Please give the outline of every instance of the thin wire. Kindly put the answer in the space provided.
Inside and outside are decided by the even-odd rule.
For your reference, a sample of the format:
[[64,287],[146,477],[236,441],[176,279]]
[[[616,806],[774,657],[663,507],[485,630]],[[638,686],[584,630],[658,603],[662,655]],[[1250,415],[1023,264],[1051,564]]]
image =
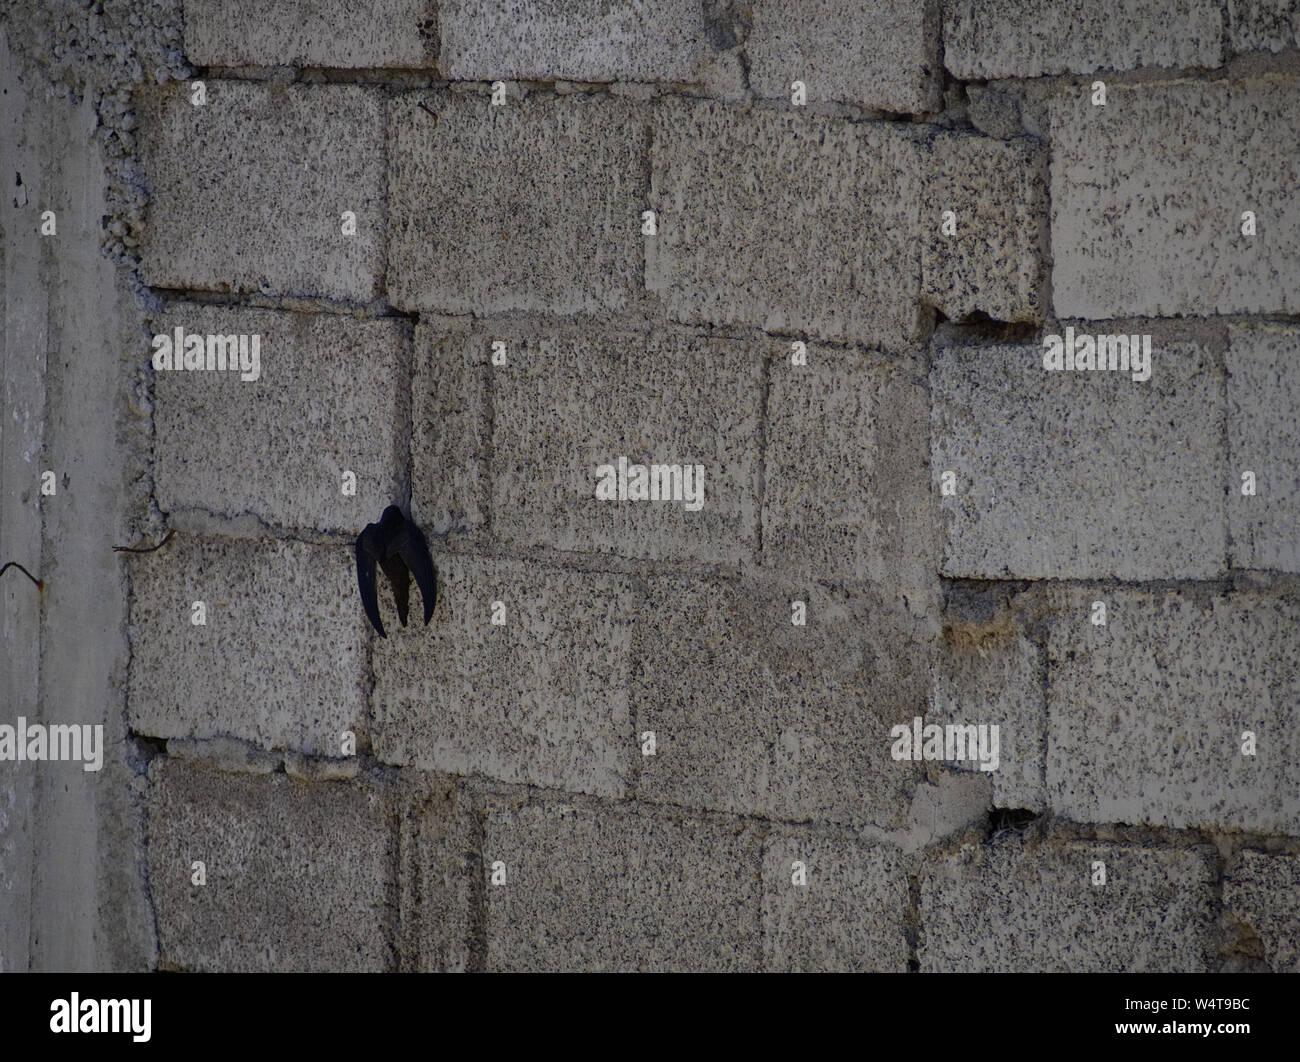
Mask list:
[[11,567],[16,568],[20,571],[40,589],[43,589],[43,580],[38,579],[31,574],[25,567],[17,562],[7,562],[0,569],[0,576]]

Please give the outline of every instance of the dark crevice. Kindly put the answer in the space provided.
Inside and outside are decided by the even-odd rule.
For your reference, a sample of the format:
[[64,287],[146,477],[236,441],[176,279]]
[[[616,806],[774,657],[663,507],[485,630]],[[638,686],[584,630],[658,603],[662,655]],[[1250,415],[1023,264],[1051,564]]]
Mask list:
[[1012,838],[1023,839],[1033,832],[1037,832],[1046,822],[1046,816],[1042,813],[1027,809],[991,808],[988,815],[987,840],[992,843]]
[[959,319],[950,319],[940,309],[934,309],[936,319],[934,337],[937,342],[955,345],[1016,344],[1033,343],[1042,325],[1038,322],[1011,322],[998,320],[978,309]]

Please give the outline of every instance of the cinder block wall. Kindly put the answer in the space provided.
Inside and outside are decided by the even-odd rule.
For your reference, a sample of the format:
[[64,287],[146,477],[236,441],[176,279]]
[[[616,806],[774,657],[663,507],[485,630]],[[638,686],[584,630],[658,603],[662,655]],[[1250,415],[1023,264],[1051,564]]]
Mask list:
[[[182,68],[132,83],[128,156],[141,201],[116,249],[137,281],[150,430],[141,531],[176,533],[162,550],[129,558],[127,737],[141,755],[142,878],[156,923],[153,964],[188,970],[1300,970],[1300,15],[1290,3],[991,0],[563,2],[387,0],[363,18],[344,0],[186,0]],[[381,582],[386,640],[361,615],[352,539],[390,503],[403,504],[428,535],[440,575],[434,620],[401,629]],[[704,507],[597,500],[596,468],[618,459],[704,466]],[[148,370],[150,335],[260,334],[261,374]],[[1150,336],[1150,373],[1045,370],[1046,336]],[[999,727],[999,765],[896,758],[895,732],[923,723]]]

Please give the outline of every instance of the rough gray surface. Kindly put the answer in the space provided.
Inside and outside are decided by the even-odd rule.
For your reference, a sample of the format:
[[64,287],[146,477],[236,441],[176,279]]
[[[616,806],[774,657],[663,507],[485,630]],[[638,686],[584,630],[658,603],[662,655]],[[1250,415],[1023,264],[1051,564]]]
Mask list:
[[807,365],[792,364],[789,345],[774,346],[767,403],[763,532],[764,566],[830,581],[869,581],[902,591],[934,587],[935,507],[927,472],[929,400],[916,363],[893,364],[877,356],[864,356],[814,345],[806,347]]
[[[1297,12],[1278,0],[1178,0],[1170,26],[1133,5],[949,4],[948,62],[988,71],[957,82],[940,72],[941,2],[555,1],[381,0],[359,17],[337,0],[269,0],[253,9],[189,0],[187,58],[180,0],[0,0],[0,298],[3,302],[0,551],[46,579],[41,594],[14,570],[0,584],[0,719],[104,722],[106,766],[0,765],[0,964],[5,969],[902,969],[1012,969],[1295,969],[1297,949],[1296,563],[1295,349]],[[348,535],[390,501],[407,501],[436,548],[444,595],[433,624],[400,628],[381,583],[390,641],[372,635],[359,610]],[[182,299],[209,319],[290,322],[291,355],[264,359],[260,407],[202,377],[160,377],[146,364],[153,320]],[[606,446],[662,459],[664,443],[709,449],[705,512],[581,508],[571,483]],[[1156,380],[1066,379],[981,362],[1045,328],[1154,334]],[[1001,726],[999,770],[893,760],[891,727],[915,718]],[[376,503],[313,495],[318,477],[334,490],[344,448],[371,456]],[[186,846],[215,851],[219,901],[194,900]],[[931,518],[939,447],[965,477],[944,521]],[[1106,896],[1077,897],[1097,850],[1112,854]],[[206,107],[190,104],[191,62],[208,63]],[[1236,494],[1242,460],[1263,471],[1255,500]],[[503,840],[510,884],[488,881]],[[810,859],[810,885],[789,884],[799,853]],[[196,597],[209,604],[208,628],[187,623]],[[1108,628],[1087,622],[1098,597],[1111,606]],[[1110,85],[1105,109],[1086,103],[1095,79]],[[791,626],[791,600],[808,602],[808,628]],[[58,211],[58,237],[37,232],[44,209]],[[789,364],[794,341],[810,343],[807,368]],[[794,79],[808,81],[809,106],[791,106]],[[37,493],[41,470],[56,472],[58,495]],[[958,212],[958,237],[939,232],[945,207]]]
[[884,111],[918,113],[939,109],[937,20],[935,0],[889,0],[864,6],[859,0],[819,0],[815,3],[789,4],[774,0],[754,0],[752,28],[746,42],[751,88],[761,98],[790,100],[792,81],[804,81],[809,102],[848,102]]
[[[159,371],[155,373],[155,481],[158,504],[165,511],[195,507],[227,517],[251,513],[267,525],[357,533],[403,494],[408,419],[408,343],[405,323],[391,319],[364,321],[336,315],[313,315],[173,303],[153,319],[154,332],[174,338],[174,328],[202,335],[260,335],[260,376],[246,382],[238,371]],[[342,493],[344,471],[355,473],[356,494]]]
[[[1059,317],[1111,318],[1129,315],[1164,316],[1245,313],[1295,313],[1300,307],[1295,278],[1300,272],[1300,201],[1292,192],[1300,181],[1300,155],[1276,147],[1300,139],[1300,80],[1260,79],[1228,82],[1110,85],[1106,107],[1093,106],[1082,88],[1059,97],[1051,107],[1053,299]],[[1242,213],[1256,213],[1257,236],[1242,235]]]
[[[267,748],[286,748],[322,756],[338,756],[344,731],[365,727],[365,697],[361,686],[365,657],[365,620],[360,607],[351,549],[341,546],[313,546],[291,541],[256,542],[178,535],[161,550],[132,559],[130,718],[135,731],[157,737],[236,737]],[[191,607],[196,600],[206,605],[206,625],[193,625]]]
[[958,78],[985,80],[1004,77],[1034,77],[1046,74],[1087,73],[1100,70],[1122,71],[1145,67],[1217,67],[1222,63],[1223,10],[1217,0],[1178,0],[1160,5],[1159,12],[1136,3],[1117,3],[1112,0],[1076,0],[1068,5],[1051,0],[948,0],[944,5],[944,65]]
[[1150,379],[1138,382],[1122,371],[1047,371],[1043,366],[1043,346],[942,347],[935,351],[931,372],[933,474],[937,483],[945,471],[956,472],[956,494],[939,499],[948,526],[942,573],[969,578],[1210,578],[1224,573],[1226,561],[1226,518],[1222,480],[1223,378],[1206,349],[1197,345],[1162,341],[1153,336]]
[[[765,970],[788,972],[907,972],[909,951],[903,928],[908,904],[908,883],[902,857],[891,847],[785,834],[768,838],[763,855],[763,941]],[[796,861],[803,863],[804,884],[794,884]]]
[[1021,102],[1014,90],[1002,91],[985,86],[971,84],[966,87],[967,113],[973,127],[986,135],[1003,139],[1012,139],[1022,136],[1024,131]]
[[[1005,843],[991,846],[964,846],[957,854],[928,857],[920,873],[921,925],[918,952],[922,972],[1079,972],[1204,971],[1215,930],[1215,874],[1207,853],[1197,849],[1163,850],[1091,843],[1027,846]],[[1094,861],[1105,863],[1106,884],[1093,885]]]
[[[406,630],[387,618],[388,638],[374,640],[374,754],[384,762],[616,797],[623,797],[633,745],[628,704],[627,677],[634,595],[629,579],[547,569],[535,564],[437,553],[438,604],[428,628],[416,617]],[[496,601],[503,603],[504,625],[492,624]],[[392,603],[381,594],[381,616],[392,617]]]
[[[0,173],[4,179],[4,195],[0,197],[0,228],[5,238],[0,246],[0,301],[5,309],[0,344],[6,415],[0,418],[0,481],[5,505],[0,506],[0,535],[8,561],[12,560],[38,575],[43,541],[39,467],[46,425],[47,387],[45,376],[49,338],[48,286],[42,274],[41,200],[53,194],[59,175],[45,160],[52,147],[51,124],[62,134],[66,115],[52,119],[18,69],[19,56],[9,49],[7,32],[0,37]],[[0,972],[25,972],[44,958],[31,948],[36,896],[32,888],[37,856],[34,842],[39,820],[36,773],[7,763],[0,777],[0,891],[7,899],[0,907]],[[0,700],[13,717],[4,721],[12,726],[19,715],[34,720],[40,716],[41,594],[13,568],[0,583]],[[83,950],[74,965],[84,969],[94,962]],[[9,187],[14,178],[24,179],[24,186]]]
[[182,0],[135,0],[129,3],[81,3],[74,0],[12,0],[0,8],[0,20],[11,43],[14,69],[27,60],[34,60],[52,84],[58,97],[66,99],[68,89],[93,107],[107,103],[109,111],[131,85],[143,81],[162,83],[170,78],[185,78],[191,73],[183,53]]
[[[15,726],[20,715],[32,724],[102,726],[102,769],[90,772],[72,762],[0,762],[0,971],[66,972],[138,970],[153,964],[156,948],[142,868],[143,805],[135,746],[128,733],[123,691],[126,657],[127,584],[110,545],[131,536],[141,492],[132,481],[148,445],[134,400],[136,379],[128,352],[140,326],[137,308],[125,283],[99,249],[113,185],[97,149],[101,141],[93,98],[64,99],[7,39],[19,40],[48,13],[29,10],[30,22],[0,32],[0,371],[4,400],[0,434],[0,565],[14,560],[44,582],[41,592],[13,568],[0,583],[0,725]],[[62,41],[80,76],[87,74],[85,56],[109,46],[97,32],[77,42]],[[57,234],[41,235],[42,213],[56,212]],[[41,493],[44,471],[53,472],[56,494]],[[123,46],[116,59],[126,63],[133,54]],[[156,28],[150,11],[142,36]]]
[[999,765],[995,771],[981,772],[978,762],[953,762],[951,767],[983,773],[991,780],[994,807],[1044,811],[1048,805],[1043,779],[1046,761],[1045,732],[1046,717],[1045,694],[1042,683],[1039,648],[1015,616],[1005,609],[984,618],[956,617],[950,608],[935,672],[927,723],[967,725],[996,724],[999,728]]
[[[923,196],[922,235],[922,295],[951,320],[966,318],[978,310],[999,321],[1030,322],[1041,320],[1043,304],[1043,220],[1047,209],[1045,156],[1042,150],[1026,139],[1007,143],[963,134],[940,134],[930,142]],[[956,235],[943,234],[943,212],[955,214]]]
[[1231,48],[1236,51],[1258,51],[1277,52],[1296,47],[1300,40],[1300,7],[1292,0],[1228,0],[1227,8],[1229,20]]
[[1223,888],[1225,908],[1237,919],[1255,933],[1261,942],[1268,967],[1275,972],[1300,972],[1300,859],[1292,855],[1270,854],[1247,850],[1241,852],[1225,874]]
[[[242,972],[377,971],[394,968],[389,907],[396,853],[395,820],[382,792],[368,786],[334,783],[305,784],[282,775],[258,776],[224,773],[195,765],[159,760],[149,771],[149,880],[158,920],[161,963],[186,970]],[[194,861],[203,862],[207,884],[193,885]]]
[[[918,774],[915,764],[891,759],[889,729],[924,711],[934,622],[885,597],[829,591],[817,585],[731,584],[668,578],[653,580],[636,632],[633,690],[637,734],[655,731],[658,753],[642,759],[637,795],[651,801],[783,818],[891,828],[902,824]],[[806,601],[806,626],[793,625],[791,601]]]
[[357,68],[380,67],[434,67],[438,49],[438,0],[372,0],[362,8],[345,0],[261,0],[255,5],[231,3],[227,0],[185,0],[185,45],[190,61],[203,66],[280,66]]
[[[659,235],[647,244],[646,287],[662,296],[670,318],[687,323],[748,324],[776,333],[803,333],[816,338],[903,347],[919,335],[919,258],[916,245],[920,175],[917,144],[893,123],[852,123],[811,114],[742,109],[711,101],[671,100],[658,104],[651,150],[651,205],[658,213]],[[738,268],[736,249],[744,247],[744,269]]]
[[625,0],[565,0],[523,0],[507,7],[489,0],[441,0],[439,11],[442,51],[440,67],[446,77],[456,80],[520,79],[543,81],[562,79],[584,82],[711,82],[718,76],[715,67],[727,41],[712,31],[700,0],[658,0],[653,5]]
[[[144,178],[150,195],[142,254],[144,281],[158,287],[324,297],[365,302],[377,294],[384,268],[385,222],[384,108],[376,91],[348,85],[274,85],[211,79],[206,82],[207,104],[194,106],[187,84],[142,90],[137,99]],[[355,213],[356,235],[343,235],[343,211]]]
[[[1263,325],[1230,326],[1227,354],[1228,382],[1228,507],[1232,560],[1235,567],[1300,572],[1300,419],[1300,328]],[[1242,474],[1247,471],[1255,472],[1255,496],[1242,495]]]
[[518,806],[502,801],[488,805],[483,852],[487,875],[497,861],[505,864],[506,884],[487,886],[487,968],[496,971],[742,971],[759,969],[761,959],[758,943],[760,842],[755,829],[741,822],[721,823],[676,818],[648,811],[604,808],[598,813],[560,803]]
[[[664,559],[739,564],[749,559],[756,544],[763,365],[747,344],[708,339],[668,330],[647,334],[603,328],[547,328],[510,326],[491,329],[482,342],[506,342],[509,365],[492,369],[493,449],[492,504],[494,534],[503,545]],[[679,500],[622,500],[597,497],[598,469],[617,466],[620,455],[631,465],[703,466],[703,498]]]
[[408,771],[404,782],[400,837],[399,963],[403,972],[458,972],[479,969],[473,938],[480,928],[485,880],[481,856],[482,834],[471,800],[454,781],[443,776]]
[[[1061,591],[1048,644],[1048,758],[1046,779],[1050,803],[1059,815],[1083,822],[1149,823],[1177,828],[1209,827],[1295,835],[1300,826],[1300,604],[1280,594],[1084,589]],[[1094,626],[1090,619],[1094,599],[1107,603],[1106,626]],[[1243,755],[1243,733],[1256,734],[1256,755]]]
[[[644,167],[647,113],[641,104],[616,99],[531,97],[492,107],[487,96],[456,98],[423,93],[400,96],[390,102],[389,243],[388,295],[393,304],[405,310],[484,314],[520,310],[559,314],[603,314],[623,309],[640,287],[644,257],[641,212],[646,209]],[[438,114],[436,119],[417,104],[422,100]]]
[[469,326],[449,318],[433,319],[422,316],[414,332],[411,395],[412,414],[411,451],[412,479],[411,515],[427,534],[453,535],[470,542],[484,529],[489,509],[492,439],[490,343],[487,338],[470,332]]

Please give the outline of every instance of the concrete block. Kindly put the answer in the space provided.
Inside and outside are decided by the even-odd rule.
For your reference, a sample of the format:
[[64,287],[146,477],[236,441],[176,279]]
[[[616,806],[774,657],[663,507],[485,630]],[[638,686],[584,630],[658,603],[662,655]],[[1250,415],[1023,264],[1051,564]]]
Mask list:
[[[888,597],[831,591],[817,585],[784,586],[665,578],[651,580],[648,598],[635,633],[633,688],[637,734],[655,732],[657,752],[642,758],[636,795],[651,801],[797,821],[811,820],[888,828],[902,826],[919,775],[916,764],[892,759],[890,729],[923,713],[937,623]],[[805,626],[794,625],[793,600],[805,602]]]
[[1079,0],[1066,6],[1049,0],[949,0],[944,5],[943,34],[945,67],[961,80],[985,80],[1007,77],[1025,78],[1056,74],[1130,70],[1145,67],[1216,67],[1222,64],[1223,6],[1212,0],[1174,0],[1157,8],[1117,3],[1112,0]]
[[884,111],[918,113],[939,109],[937,14],[929,0],[886,0],[868,6],[854,0],[821,0],[814,4],[789,5],[775,0],[758,0],[752,5],[753,23],[746,44],[751,88],[761,98],[790,100],[792,81],[804,81],[809,102],[846,102]]
[[427,68],[435,65],[438,48],[437,0],[378,0],[361,10],[344,0],[267,0],[256,5],[234,5],[218,0],[185,0],[185,48],[191,62],[200,66],[279,66],[357,68]]
[[[240,371],[155,371],[155,487],[159,507],[165,511],[192,508],[231,517],[251,513],[267,525],[357,533],[405,492],[408,409],[409,340],[404,322],[390,318],[366,321],[333,314],[311,315],[177,302],[153,319],[154,331],[174,345],[175,329],[202,337],[240,335],[259,336],[259,376],[246,381]],[[355,474],[354,495],[342,493],[345,471]]]
[[641,809],[605,807],[594,810],[553,803],[515,807],[501,801],[487,807],[484,850],[489,875],[495,862],[504,863],[505,885],[487,885],[487,967],[494,971],[753,971],[759,969],[760,840],[753,827],[737,822],[723,824],[668,816]]
[[1229,0],[1227,7],[1230,33],[1229,41],[1234,52],[1258,51],[1279,52],[1300,46],[1300,9],[1293,0]]
[[981,772],[978,760],[953,761],[951,767],[984,774],[992,782],[994,807],[1043,811],[1048,805],[1043,781],[1046,761],[1046,708],[1039,648],[1025,628],[1024,618],[1009,606],[995,607],[984,593],[974,609],[958,610],[949,605],[934,677],[928,723],[964,725],[998,725],[998,768]]
[[[206,104],[194,106],[187,83],[142,90],[138,99],[142,168],[150,197],[141,252],[144,280],[154,287],[246,292],[365,301],[377,296],[384,269],[385,203],[384,109],[378,91],[347,85],[276,85],[211,79],[206,82]],[[344,211],[355,214],[356,235],[343,236]]]
[[[437,554],[439,600],[430,625],[390,626],[388,638],[377,640],[374,649],[374,754],[384,762],[615,797],[624,796],[630,756],[634,750],[628,703],[628,667],[635,596],[629,579],[547,568],[531,563]],[[505,621],[494,625],[494,613]]]
[[1274,972],[1300,972],[1300,859],[1293,855],[1273,854],[1244,850],[1226,872],[1223,885],[1223,901],[1226,909],[1255,933],[1261,941],[1268,966]]
[[[1047,171],[1045,153],[1028,141],[1003,141],[962,134],[937,134],[930,143],[925,173],[922,224],[922,295],[951,320],[959,320],[979,311],[998,321],[1027,322],[1042,320],[1043,252],[1046,243]],[[955,235],[945,235],[944,211],[952,211]]]
[[[1026,846],[1006,842],[989,846],[964,846],[958,853],[927,857],[920,872],[920,928],[918,954],[923,972],[1203,972],[1217,926],[1215,873],[1208,853],[1197,849],[1149,849],[1107,844],[1074,843]],[[1093,885],[1096,861],[1104,863],[1105,885]]]
[[[662,296],[670,318],[691,324],[752,325],[770,332],[806,334],[813,338],[903,348],[920,334],[918,224],[919,154],[912,137],[893,123],[854,123],[812,114],[742,109],[711,101],[666,100],[659,102],[651,148],[651,207],[658,212],[658,235],[647,244],[646,287]],[[744,248],[744,269],[737,268],[737,248]]]
[[[1228,507],[1232,562],[1235,567],[1300,572],[1300,538],[1295,531],[1300,524],[1300,328],[1261,324],[1230,327],[1227,355],[1228,381]],[[1254,496],[1243,495],[1243,473],[1254,472]]]
[[[485,97],[437,97],[424,93],[400,96],[390,103],[389,182],[390,234],[387,283],[390,300],[401,309],[483,315],[518,310],[561,315],[620,311],[641,288],[644,257],[641,214],[647,208],[645,180],[648,113],[642,103],[573,95],[557,99],[530,97],[497,108]],[[422,101],[438,112],[437,120],[417,104]]]
[[[160,962],[166,966],[205,972],[378,971],[394,968],[389,922],[395,896],[396,824],[380,790],[351,783],[303,783],[281,775],[232,774],[163,758],[151,764],[148,809],[148,869],[159,934]],[[202,862],[206,884],[194,885],[195,861]]]
[[490,348],[465,325],[420,318],[413,343],[411,464],[412,468],[412,516],[429,535],[455,535],[472,542],[487,523],[490,488],[492,437]]
[[[1048,756],[1046,781],[1051,805],[1058,814],[1079,821],[1165,825],[1176,828],[1210,827],[1296,835],[1300,827],[1300,603],[1279,594],[1153,591],[1083,588],[1060,592],[1048,645]],[[1106,602],[1106,626],[1092,624],[1093,600]],[[1255,755],[1243,754],[1247,731],[1255,735]]]
[[[764,846],[762,930],[765,970],[788,972],[907,972],[909,949],[904,929],[909,902],[907,872],[899,852],[887,846],[785,834],[770,837]],[[803,884],[795,883],[796,875],[802,875]]]
[[[752,555],[757,536],[763,364],[748,345],[664,331],[647,334],[600,328],[502,326],[484,334],[482,344],[505,342],[509,365],[493,368],[493,530],[498,542],[517,548],[537,547],[660,559],[742,564]],[[632,500],[632,465],[647,467],[658,500]],[[617,492],[621,456],[629,472],[626,500],[598,492]],[[653,472],[654,466],[680,466],[680,485],[672,474],[664,475]]]
[[[1300,139],[1300,79],[1110,86],[1107,106],[1093,106],[1086,90],[1061,95],[1051,106],[1053,292],[1059,317],[1099,318],[1254,313],[1296,313],[1300,306],[1294,279],[1300,272],[1300,203],[1292,193],[1300,173],[1295,153],[1277,151],[1277,145]],[[1244,212],[1254,212],[1257,236],[1243,235]]]
[[929,444],[929,396],[912,363],[898,364],[823,347],[808,346],[806,366],[792,365],[788,349],[779,346],[769,368],[763,516],[763,562],[784,572],[799,571],[827,581],[871,581],[902,590],[934,586],[937,567],[936,512],[926,467]]
[[939,499],[948,521],[942,573],[958,578],[1212,578],[1225,572],[1226,520],[1222,488],[1224,383],[1209,354],[1202,346],[1152,337],[1149,380],[1133,380],[1131,372],[1104,370],[1049,371],[1043,366],[1044,345],[938,348],[931,366],[933,476],[941,485],[944,472],[956,472],[956,493]]
[[697,0],[663,0],[651,5],[621,0],[569,0],[564,4],[530,0],[506,7],[488,0],[444,0],[438,5],[442,46],[440,68],[453,80],[517,79],[538,81],[569,80],[584,82],[709,82],[719,51],[729,45],[705,19],[704,5]]
[[472,945],[476,937],[481,937],[485,879],[481,855],[483,843],[482,831],[474,812],[472,799],[462,792],[455,779],[408,770],[403,772],[403,801],[400,825],[399,961],[402,972],[462,972],[480,969],[481,958]]
[[[343,546],[312,546],[292,541],[204,540],[180,534],[159,551],[132,558],[131,655],[128,702],[132,728],[139,733],[162,738],[237,738],[268,749],[289,749],[323,757],[339,756],[343,732],[364,726],[365,621],[360,604],[351,549]],[[204,603],[206,624],[195,625],[194,601]]]

